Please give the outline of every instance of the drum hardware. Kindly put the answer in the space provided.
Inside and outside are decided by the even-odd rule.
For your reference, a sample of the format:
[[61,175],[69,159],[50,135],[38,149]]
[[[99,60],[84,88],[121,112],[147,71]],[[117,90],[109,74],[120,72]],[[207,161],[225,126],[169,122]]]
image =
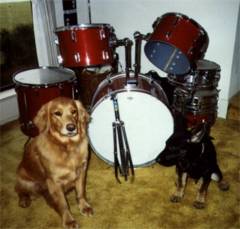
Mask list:
[[76,33],[74,30],[71,30],[71,37],[72,41],[77,42],[77,38]]
[[[116,95],[117,94],[111,94],[111,99],[113,103],[114,110],[115,120],[112,124],[113,130],[113,141],[114,151],[113,149],[114,155],[114,167],[116,180],[120,183],[121,183],[118,176],[118,169],[120,173],[125,179],[126,182],[129,174],[129,169],[131,172],[132,177],[134,177],[134,170],[131,155],[130,148],[128,142],[127,136],[124,123],[120,118],[119,108],[118,101]],[[119,153],[121,164],[119,163],[118,156],[118,151],[119,149]]]
[[90,0],[88,0],[87,5],[88,3],[88,9],[89,23],[91,24],[92,23],[91,16],[91,5]]
[[146,35],[141,34],[139,31],[137,31],[134,33],[135,45],[135,60],[134,69],[136,82],[139,80],[137,80],[138,78],[139,73],[140,75],[141,69],[141,50],[142,40],[146,40],[148,36],[148,34]]
[[80,54],[79,53],[75,53],[74,56],[74,58],[76,63],[80,63],[81,57],[80,59]]
[[125,63],[126,81],[126,86],[129,83],[135,83],[137,82],[133,82],[131,78],[130,80],[129,73],[130,73],[132,64],[131,63],[131,50],[133,43],[129,38],[125,38],[120,40],[118,39],[114,40],[111,42],[111,46],[116,48],[117,47],[124,46],[125,48]]

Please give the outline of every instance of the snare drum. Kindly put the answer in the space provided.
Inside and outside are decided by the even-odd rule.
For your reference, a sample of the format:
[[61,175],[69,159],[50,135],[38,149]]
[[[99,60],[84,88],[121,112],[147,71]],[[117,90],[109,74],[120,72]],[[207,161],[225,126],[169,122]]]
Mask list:
[[165,14],[154,22],[153,27],[154,31],[149,37],[148,41],[145,46],[145,53],[149,60],[157,67],[166,72],[170,74],[184,74],[188,73],[193,66],[195,62],[199,59],[203,58],[208,46],[209,40],[207,33],[197,22],[180,13],[168,13]]
[[113,27],[108,24],[82,24],[77,26],[63,27],[57,28],[56,33],[58,37],[58,43],[62,60],[64,66],[69,67],[82,67],[102,65],[110,64],[114,61],[113,54],[113,49],[111,45],[112,41],[116,38]]
[[[110,95],[115,94],[118,101],[121,120],[124,122],[134,168],[135,167],[147,166],[155,162],[155,159],[164,148],[166,140],[170,137],[173,132],[173,118],[168,106],[167,97],[159,84],[158,84],[150,78],[143,75],[138,75],[138,84],[130,84],[126,83],[126,74],[122,73],[108,78],[101,82],[94,95],[91,106],[91,121],[89,125],[88,132],[91,146],[97,155],[106,162],[112,165],[114,162],[113,149],[113,129],[112,125],[115,120],[113,102]],[[130,73],[130,78],[134,76]]]
[[50,67],[43,67],[39,68],[23,71],[14,75],[13,80],[15,83],[15,89],[17,94],[18,104],[20,116],[19,118],[22,132],[29,137],[33,137],[39,134],[37,128],[33,123],[33,120],[41,106],[53,99],[59,96],[63,96],[67,97],[74,98],[74,89],[75,73],[71,70],[66,68]]
[[198,90],[194,92],[190,92],[185,90],[181,88],[176,88],[174,92],[173,110],[177,111],[183,114],[183,115],[186,119],[188,127],[192,128],[193,127],[204,122],[208,123],[210,126],[214,124],[217,116],[218,102],[218,96],[219,92],[217,89],[205,90]]
[[219,80],[220,80],[220,66],[216,63],[211,61],[205,60],[200,60],[197,62],[197,66],[196,70],[192,70],[189,74],[183,75],[177,75],[169,74],[168,76],[168,80],[171,85],[180,87],[184,88],[188,90],[205,89],[217,88]]

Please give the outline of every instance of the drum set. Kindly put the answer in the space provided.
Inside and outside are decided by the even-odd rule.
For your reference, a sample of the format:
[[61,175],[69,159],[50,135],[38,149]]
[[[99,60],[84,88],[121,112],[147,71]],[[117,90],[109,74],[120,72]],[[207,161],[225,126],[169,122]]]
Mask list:
[[[119,174],[127,180],[128,175],[134,175],[134,168],[148,166],[154,163],[156,158],[164,148],[166,140],[173,134],[175,125],[175,117],[180,114],[187,123],[187,128],[194,128],[205,122],[210,127],[214,124],[217,114],[218,91],[217,87],[220,77],[220,66],[216,63],[203,58],[208,46],[209,40],[207,32],[195,21],[180,13],[167,13],[157,19],[153,24],[153,32],[145,35],[138,32],[134,32],[135,48],[135,61],[133,71],[131,60],[131,50],[133,42],[129,38],[117,39],[114,28],[108,24],[84,24],[57,28],[55,32],[58,38],[56,43],[59,48],[60,55],[59,60],[61,67],[41,67],[16,73],[13,78],[18,99],[21,129],[23,133],[31,138],[37,135],[38,131],[33,122],[34,117],[43,104],[58,96],[65,96],[75,99],[83,100],[84,104],[89,107],[91,118],[88,128],[88,133],[91,149],[103,160],[114,167],[116,179],[120,182]],[[143,40],[145,43],[144,52],[151,63],[168,74],[164,84],[149,74],[141,74],[141,48]],[[125,55],[126,67],[124,72],[118,72],[118,61],[117,49],[121,46],[125,47]]]

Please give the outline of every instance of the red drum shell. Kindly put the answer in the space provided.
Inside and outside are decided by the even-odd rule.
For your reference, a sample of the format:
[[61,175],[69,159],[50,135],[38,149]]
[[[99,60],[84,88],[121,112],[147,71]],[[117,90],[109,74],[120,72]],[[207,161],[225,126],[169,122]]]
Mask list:
[[113,49],[110,44],[113,37],[114,36],[113,29],[110,25],[106,24],[82,24],[78,26],[64,27],[57,28],[56,33],[58,37],[58,40],[60,51],[61,56],[63,60],[63,65],[66,67],[82,67],[102,65],[111,64],[113,61]]
[[209,127],[210,126],[214,125],[215,122],[217,117],[217,112],[213,112],[206,114],[196,114],[198,115],[188,112],[185,115],[185,116],[187,123],[187,127],[191,129],[192,128],[196,127],[202,124],[203,123],[208,123]]
[[208,46],[209,40],[207,33],[197,22],[189,18],[185,15],[178,13],[168,13],[157,19],[153,26],[154,31],[150,36],[148,41],[145,47],[145,52],[150,61],[159,68],[168,73],[173,74],[184,74],[190,71],[196,61],[203,58]]
[[[63,68],[47,67],[41,68],[28,70],[15,74],[13,79],[15,83],[15,90],[17,94],[18,103],[19,111],[19,120],[21,125],[21,129],[24,134],[30,137],[34,137],[38,135],[38,131],[37,127],[33,124],[33,120],[37,113],[44,104],[57,97],[62,96],[72,98],[74,98],[74,84],[75,76],[74,72],[69,69]],[[49,77],[49,80],[46,78]],[[56,82],[54,83],[54,79]]]

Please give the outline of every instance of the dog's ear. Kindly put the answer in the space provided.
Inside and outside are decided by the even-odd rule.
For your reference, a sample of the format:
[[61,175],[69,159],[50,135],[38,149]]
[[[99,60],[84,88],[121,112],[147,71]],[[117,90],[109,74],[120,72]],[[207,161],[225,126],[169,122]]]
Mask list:
[[48,125],[49,117],[48,113],[48,109],[50,102],[49,102],[45,104],[44,104],[37,113],[33,121],[33,123],[37,126],[39,133],[43,132],[47,127]]
[[80,125],[81,123],[84,127],[85,128],[90,119],[90,117],[88,113],[82,104],[79,100],[75,100],[75,103],[77,107],[78,111],[78,118],[80,122]]

